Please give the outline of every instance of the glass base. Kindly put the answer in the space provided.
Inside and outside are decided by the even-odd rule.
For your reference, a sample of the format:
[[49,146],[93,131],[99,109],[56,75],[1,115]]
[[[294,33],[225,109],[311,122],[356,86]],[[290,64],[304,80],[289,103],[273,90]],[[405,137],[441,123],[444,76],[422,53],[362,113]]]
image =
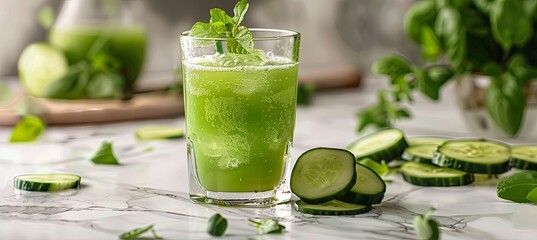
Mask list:
[[190,194],[190,198],[193,202],[198,203],[214,204],[215,205],[235,207],[268,207],[284,203],[289,202],[291,196],[291,192],[287,190],[285,191],[274,191],[270,191],[254,193],[247,192],[243,193],[237,192],[216,192],[206,191],[205,195],[199,194]]

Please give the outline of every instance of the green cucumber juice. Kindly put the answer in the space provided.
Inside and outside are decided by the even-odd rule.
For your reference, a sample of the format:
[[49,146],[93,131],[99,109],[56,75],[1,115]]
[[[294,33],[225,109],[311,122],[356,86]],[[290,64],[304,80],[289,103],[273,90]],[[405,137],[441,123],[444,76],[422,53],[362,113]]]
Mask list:
[[[184,60],[185,112],[187,123],[187,134],[189,145],[195,151],[195,166],[200,185],[206,190],[217,192],[261,192],[275,189],[283,178],[288,150],[292,141],[295,121],[298,63],[273,57],[263,64],[258,66],[243,64],[246,66],[224,66],[210,56]],[[240,62],[240,55],[236,55],[235,62]]]

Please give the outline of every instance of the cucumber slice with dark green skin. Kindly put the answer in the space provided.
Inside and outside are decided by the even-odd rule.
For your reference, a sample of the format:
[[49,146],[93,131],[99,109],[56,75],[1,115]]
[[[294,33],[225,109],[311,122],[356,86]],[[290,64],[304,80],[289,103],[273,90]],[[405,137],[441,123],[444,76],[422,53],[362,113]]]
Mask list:
[[136,137],[141,140],[164,139],[173,139],[182,138],[184,135],[184,131],[182,128],[171,126],[147,126],[137,129],[136,133]]
[[307,151],[299,157],[292,171],[290,182],[292,192],[305,202],[313,204],[322,203],[339,197],[346,193],[353,187],[356,182],[355,161],[354,155],[348,151],[343,149],[327,148],[316,148]]
[[453,169],[440,167],[428,164],[416,162],[408,162],[403,164],[400,170],[403,176],[404,180],[414,185],[423,186],[435,186],[440,187],[459,186],[471,184],[474,180],[474,176],[465,172]]
[[357,163],[356,166],[356,174],[357,178],[355,184],[348,193],[338,198],[338,200],[349,203],[368,205],[379,204],[382,200],[386,191],[386,184],[382,179],[376,172],[364,165]]
[[364,205],[348,203],[343,202],[336,200],[332,200],[321,204],[309,204],[303,201],[297,201],[295,204],[295,209],[300,212],[308,214],[319,215],[354,215],[368,212],[373,208],[369,205]]
[[405,149],[405,150],[402,155],[401,159],[408,161],[413,161],[425,163],[432,164],[432,160],[436,151],[438,146],[436,145],[414,145],[416,146],[411,146]]
[[449,139],[440,137],[410,137],[407,142],[409,146],[426,145],[437,145],[437,146],[442,144]]
[[515,168],[527,170],[537,170],[537,146],[516,146],[511,148],[511,166]]
[[367,157],[379,162],[384,161],[388,162],[400,157],[404,150],[408,145],[405,138],[404,132],[398,129],[391,128],[382,130],[359,139],[351,144],[347,147],[355,156],[357,160],[362,159]]
[[14,188],[27,191],[32,191],[47,192],[58,191],[75,188],[78,189],[80,185],[81,176],[70,174],[26,174],[14,177]]
[[457,169],[465,172],[472,173],[497,174],[504,173],[510,169],[510,160],[511,150],[509,146],[502,143],[483,139],[471,140],[466,140],[450,140],[439,146],[433,159],[433,163],[439,166]]

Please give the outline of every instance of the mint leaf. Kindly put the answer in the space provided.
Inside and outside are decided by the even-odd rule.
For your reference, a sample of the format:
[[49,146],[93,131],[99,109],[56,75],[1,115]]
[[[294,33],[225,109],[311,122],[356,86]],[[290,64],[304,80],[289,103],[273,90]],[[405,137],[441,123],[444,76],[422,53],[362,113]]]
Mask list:
[[413,221],[413,223],[417,236],[419,240],[436,240],[440,239],[440,231],[438,227],[438,223],[431,215],[435,210],[434,208],[430,208],[426,213],[425,215],[420,215],[415,217]]
[[223,217],[219,214],[214,214],[209,220],[208,222],[207,233],[211,235],[212,236],[223,236],[227,228],[227,219]]
[[258,234],[265,234],[282,233],[286,227],[280,224],[276,220],[269,218],[265,218],[258,221],[257,221],[253,219],[249,219],[250,222],[253,223],[254,227],[258,230]]
[[18,142],[31,142],[37,139],[44,131],[46,127],[42,120],[38,117],[29,115],[30,116],[25,116],[22,120],[17,123],[11,133],[9,142],[13,143]]
[[114,155],[111,142],[103,141],[100,147],[92,158],[90,159],[93,163],[98,164],[100,164],[119,165],[117,159]]
[[497,186],[497,196],[500,198],[511,201],[521,203],[525,203],[531,201],[527,197],[529,193],[533,191],[537,186],[537,171],[526,171],[522,172],[516,173],[505,178],[500,181]]
[[243,26],[239,26],[241,27],[238,27],[237,32],[234,39],[228,39],[227,43],[228,49],[229,52],[242,54],[246,54],[251,53],[254,49],[253,37],[251,31],[250,33],[249,29]]
[[492,5],[490,17],[493,36],[507,52],[513,45],[523,45],[531,38],[533,31],[531,18],[528,18],[524,10],[524,1],[502,0],[498,0]]
[[38,15],[38,21],[42,28],[46,30],[47,30],[51,28],[53,24],[54,20],[54,10],[51,6],[47,5],[46,5],[39,10]]
[[523,86],[521,85],[519,80],[510,73],[505,73],[500,76],[494,77],[492,82],[486,92],[486,106],[489,114],[496,124],[506,133],[512,136],[516,136],[518,133],[521,127],[524,115],[524,111],[526,106],[526,98]]
[[204,38],[218,38],[221,36],[212,28],[211,24],[203,22],[198,22],[193,25],[193,26],[190,31],[189,36]]
[[241,0],[235,5],[234,10],[234,15],[233,19],[237,27],[238,26],[239,26],[243,20],[246,13],[249,7],[249,3],[248,0]]
[[537,204],[537,187],[534,188],[534,189],[527,194],[526,199],[531,202]]
[[86,87],[90,77],[90,66],[85,62],[80,62],[71,66],[70,66],[66,74],[57,80],[48,85],[45,92],[45,96],[48,98],[71,99],[77,99],[81,98],[85,96]]
[[221,9],[217,8],[214,8],[210,10],[210,23],[213,30],[215,31],[223,37],[227,36],[228,34],[232,32],[235,26],[235,22],[234,21],[226,12]]
[[153,224],[147,226],[134,229],[127,232],[123,233],[119,236],[120,239],[125,240],[137,239],[143,234],[149,231],[151,231],[152,235],[153,235],[153,239],[163,239],[157,235],[153,227]]

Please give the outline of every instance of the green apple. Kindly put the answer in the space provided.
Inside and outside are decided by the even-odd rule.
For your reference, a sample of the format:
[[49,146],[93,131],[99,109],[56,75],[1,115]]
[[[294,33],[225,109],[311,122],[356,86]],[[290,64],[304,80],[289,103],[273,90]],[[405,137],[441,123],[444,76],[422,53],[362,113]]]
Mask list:
[[68,62],[63,52],[46,43],[35,43],[26,47],[19,58],[18,65],[19,78],[27,94],[37,97],[45,97],[46,90],[49,85],[64,75],[68,69]]

